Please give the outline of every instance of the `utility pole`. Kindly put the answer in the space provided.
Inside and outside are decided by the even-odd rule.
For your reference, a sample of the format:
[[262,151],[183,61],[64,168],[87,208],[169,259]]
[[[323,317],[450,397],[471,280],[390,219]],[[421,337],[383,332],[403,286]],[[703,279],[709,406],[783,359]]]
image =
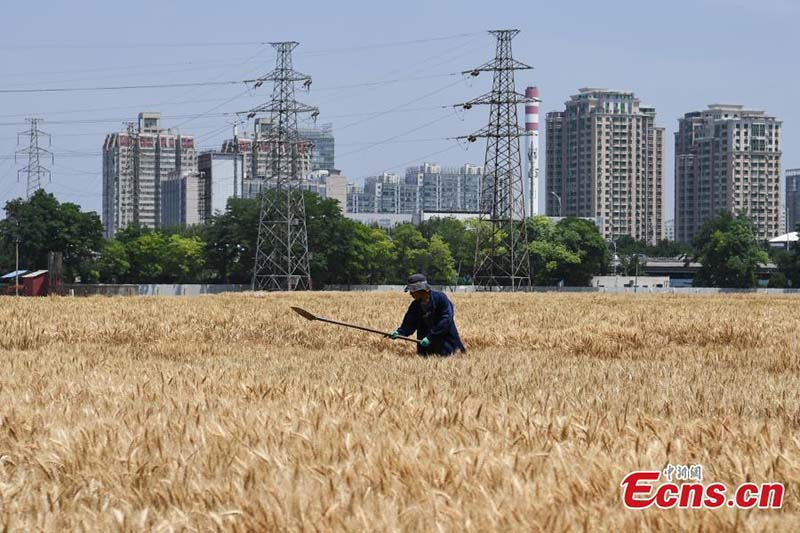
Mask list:
[[[516,92],[514,82],[514,71],[533,68],[513,59],[511,41],[520,31],[515,29],[490,31],[497,38],[495,59],[462,74],[476,76],[483,72],[493,72],[492,92],[457,106],[467,110],[478,104],[490,105],[490,118],[488,126],[471,135],[459,138],[474,142],[479,138],[487,138],[478,232],[476,246],[476,255],[473,283],[487,290],[508,287],[512,290],[526,290],[531,284],[531,273],[526,224],[525,195],[520,156],[520,138],[529,134],[518,125],[517,105],[525,103],[533,103],[538,100]],[[489,251],[481,250],[485,245]],[[486,223],[488,231],[483,230]]]
[[19,253],[20,233],[18,213],[15,213],[16,231],[15,242],[16,246],[15,255],[15,296],[18,297],[19,295]]
[[[318,108],[303,104],[295,100],[295,82],[302,82],[307,89],[311,83],[311,78],[292,69],[292,51],[299,43],[291,41],[270,43],[277,50],[276,68],[256,82],[261,82],[269,80],[274,82],[272,100],[250,111],[248,116],[252,117],[259,113],[269,113],[270,119],[269,133],[267,139],[267,170],[261,194],[261,206],[254,272],[252,286],[254,290],[292,290],[312,288],[304,199],[301,187],[301,152],[309,148],[299,137],[297,129],[297,113],[311,113],[315,118],[319,113]],[[254,142],[253,158],[255,162],[258,143]]]
[[50,182],[51,174],[50,170],[41,164],[42,159],[50,157],[51,165],[54,161],[52,152],[40,146],[40,137],[47,137],[49,146],[51,143],[50,135],[39,129],[39,124],[42,119],[30,118],[25,120],[30,123],[30,130],[18,134],[18,145],[21,136],[27,136],[29,139],[29,144],[27,148],[18,150],[15,155],[15,162],[18,155],[27,157],[27,165],[18,171],[18,182],[20,174],[25,174],[26,178],[26,198],[30,198],[33,193],[42,187],[43,178],[46,177]]

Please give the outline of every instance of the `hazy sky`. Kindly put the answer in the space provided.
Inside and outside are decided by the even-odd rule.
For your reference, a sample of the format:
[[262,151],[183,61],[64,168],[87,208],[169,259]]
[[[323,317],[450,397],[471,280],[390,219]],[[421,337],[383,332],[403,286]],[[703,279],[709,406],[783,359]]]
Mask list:
[[[658,111],[657,123],[667,128],[667,219],[672,219],[673,135],[680,115],[713,103],[737,103],[778,116],[784,121],[783,168],[800,167],[800,108],[797,103],[800,3],[796,0],[714,0],[647,2],[625,0],[554,2],[430,2],[282,2],[158,1],[119,2],[42,0],[36,3],[4,2],[0,52],[0,91],[12,89],[88,87],[245,80],[258,76],[274,68],[274,55],[267,41],[296,40],[295,68],[314,77],[311,92],[298,91],[298,100],[321,107],[320,123],[333,122],[336,139],[336,163],[351,180],[429,160],[450,165],[484,162],[483,140],[466,148],[449,138],[470,133],[486,122],[489,110],[483,106],[458,114],[450,106],[489,91],[492,81],[486,74],[467,82],[458,73],[492,59],[495,44],[487,29],[516,28],[522,31],[514,40],[514,57],[536,68],[518,73],[516,86],[539,85],[542,99],[541,114],[558,109],[578,88],[588,86],[630,90]],[[270,98],[270,85],[253,91],[239,85],[82,92],[0,93],[0,203],[25,194],[25,183],[18,183],[13,155],[26,117],[44,118],[43,129],[52,135],[52,182],[44,186],[60,198],[99,212],[101,208],[101,149],[105,133],[119,130],[140,111],[160,111],[165,125],[196,136],[200,148],[218,148],[231,130],[232,113],[252,108]]]

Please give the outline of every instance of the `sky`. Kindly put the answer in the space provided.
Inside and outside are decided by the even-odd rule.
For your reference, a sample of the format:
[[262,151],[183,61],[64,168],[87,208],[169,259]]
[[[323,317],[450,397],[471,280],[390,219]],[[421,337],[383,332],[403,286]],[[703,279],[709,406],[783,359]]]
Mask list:
[[[106,134],[120,130],[141,111],[161,111],[163,125],[196,137],[200,149],[218,149],[231,132],[236,112],[246,111],[270,100],[270,84],[254,89],[241,81],[258,77],[275,67],[271,41],[299,41],[293,57],[295,69],[313,77],[311,91],[297,90],[297,100],[320,107],[319,124],[332,123],[336,140],[336,164],[353,182],[385,171],[403,172],[405,167],[431,161],[446,165],[483,164],[485,141],[468,144],[453,139],[480,129],[489,120],[487,106],[457,112],[452,106],[490,91],[490,75],[467,79],[459,73],[492,59],[496,43],[486,30],[517,28],[521,33],[513,40],[513,57],[535,68],[515,73],[517,89],[536,84],[541,92],[541,130],[546,112],[557,110],[583,86],[633,91],[644,103],[656,107],[658,125],[666,128],[667,150],[665,161],[666,219],[673,218],[673,134],[682,115],[714,103],[740,104],[767,112],[783,120],[783,169],[800,167],[800,107],[797,102],[799,76],[796,28],[800,26],[800,0],[681,0],[650,2],[622,0],[554,2],[405,1],[389,3],[360,1],[246,2],[140,0],[135,3],[41,0],[35,4],[4,1],[0,51],[0,204],[25,194],[24,175],[18,183],[17,172],[28,161],[14,158],[16,150],[27,147],[25,118],[43,118],[40,128],[51,135],[53,159],[42,162],[52,170],[52,180],[42,185],[62,201],[76,202],[86,210],[101,211],[102,171],[101,149]],[[85,88],[203,83],[214,85],[86,91],[10,92],[15,90]],[[544,130],[539,147],[544,157]]]

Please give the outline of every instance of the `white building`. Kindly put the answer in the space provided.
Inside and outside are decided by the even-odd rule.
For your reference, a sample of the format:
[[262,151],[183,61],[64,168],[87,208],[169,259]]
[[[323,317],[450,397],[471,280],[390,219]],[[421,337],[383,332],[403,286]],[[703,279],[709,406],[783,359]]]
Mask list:
[[[243,182],[239,190],[241,195],[245,198],[254,198],[263,190],[268,190],[276,187],[276,176],[273,176],[273,160],[274,152],[271,141],[271,122],[267,119],[255,119],[254,133],[237,136],[238,145],[233,139],[225,141],[222,148],[223,153],[238,154],[243,157]],[[296,178],[304,179],[312,172],[312,145],[311,141],[301,142],[298,145],[299,166]],[[284,175],[282,179],[288,179]]]
[[111,238],[118,230],[135,223],[145,227],[154,228],[161,226],[161,186],[172,171],[182,175],[197,171],[197,160],[194,137],[175,133],[160,126],[161,113],[140,113],[137,125],[132,125],[125,131],[107,135],[103,147],[103,179],[102,218],[106,237]]
[[761,111],[749,110],[740,105],[716,105],[709,105],[707,110],[687,113],[679,121],[679,128],[675,135],[675,231],[678,242],[690,242],[705,222],[717,216],[721,210],[745,214],[754,224],[756,237],[762,241],[775,237],[784,230],[781,202],[781,121]]
[[202,200],[201,218],[204,223],[210,222],[212,217],[216,214],[225,212],[228,200],[234,197],[239,197],[243,180],[245,161],[245,154],[237,154],[208,151],[201,153],[198,157],[198,166],[202,182],[201,192]]
[[161,227],[170,227],[187,226],[203,222],[201,215],[202,205],[201,193],[202,189],[202,179],[199,172],[194,172],[181,174],[174,170],[161,185],[162,196],[161,207]]

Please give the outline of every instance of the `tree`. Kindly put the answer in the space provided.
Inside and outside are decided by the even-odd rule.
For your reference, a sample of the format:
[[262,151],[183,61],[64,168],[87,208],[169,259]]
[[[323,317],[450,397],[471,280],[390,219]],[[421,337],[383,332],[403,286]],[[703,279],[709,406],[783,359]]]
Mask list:
[[424,273],[430,283],[447,285],[456,283],[458,277],[454,265],[452,255],[448,246],[444,241],[441,236],[434,234],[426,244],[425,248],[416,249],[411,251],[409,258],[415,272]]
[[397,254],[397,276],[404,280],[409,275],[420,271],[419,259],[427,253],[428,242],[417,228],[411,224],[402,224],[394,228],[391,233],[391,237]]
[[114,239],[107,242],[97,263],[97,267],[99,272],[100,280],[104,282],[117,283],[125,283],[129,275],[131,266],[128,257],[128,251],[124,242]]
[[424,237],[429,240],[435,235],[439,235],[447,245],[452,255],[453,263],[459,278],[458,283],[471,279],[474,268],[476,241],[476,233],[468,228],[467,224],[453,217],[445,218],[434,218],[420,223],[419,230]]
[[69,203],[60,203],[54,195],[39,189],[28,200],[18,199],[7,202],[5,207],[6,217],[0,224],[0,234],[7,250],[14,241],[18,232],[20,240],[20,267],[27,269],[48,269],[48,252],[62,252],[62,277],[69,282],[78,277],[85,281],[95,279],[97,275],[93,260],[103,245],[103,229],[99,216],[93,212],[82,212],[77,204]]
[[587,220],[573,217],[568,217],[563,219],[556,225],[555,234],[556,241],[562,244],[565,250],[578,256],[580,262],[576,264],[572,262],[562,263],[555,269],[554,274],[561,279],[568,285],[575,286],[588,286],[593,276],[604,273],[609,263],[610,255],[607,244],[594,223]]
[[727,288],[749,288],[757,285],[757,268],[768,261],[768,255],[760,247],[756,239],[752,224],[743,214],[735,217],[729,212],[722,211],[719,216],[706,222],[693,239],[694,260],[702,263],[702,267],[695,277],[694,285]]
[[[253,199],[229,199],[225,213],[215,215],[200,235],[206,243],[206,266],[211,279],[227,283],[248,283],[252,281],[261,205],[261,197]],[[353,253],[351,240],[355,235],[348,221],[341,212],[337,200],[324,199],[315,193],[303,191],[311,273],[314,287],[321,287],[329,283],[348,283],[342,266],[349,263],[349,254]],[[262,194],[273,195],[276,191],[268,191]]]
[[[772,258],[776,264],[780,273],[782,274],[787,285],[793,288],[800,288],[800,242],[791,242],[787,250],[771,250]],[[795,231],[800,231],[800,222],[795,229]],[[774,283],[780,283],[780,278],[777,278]],[[773,286],[773,281],[771,278],[769,286]]]
[[258,230],[260,205],[256,199],[232,198],[228,200],[225,212],[214,216],[203,232],[203,239],[206,243],[205,252],[205,263],[211,278],[216,282],[245,284],[251,283],[255,261],[255,252]]
[[557,275],[580,265],[581,259],[578,253],[568,250],[560,239],[555,226],[547,216],[537,216],[526,219],[529,242],[529,251],[534,285],[544,286],[552,285],[562,279]]
[[204,242],[197,237],[188,238],[173,234],[165,239],[164,263],[162,267],[164,278],[168,281],[176,283],[195,283],[200,281],[204,264]]
[[352,221],[347,221],[353,233],[352,246],[352,254],[344,267],[348,277],[343,283],[352,284],[374,284],[385,283],[394,277],[397,256],[395,245],[381,228],[371,227]]
[[134,282],[143,283],[157,283],[161,281],[164,270],[165,257],[167,253],[167,240],[161,233],[149,231],[141,235],[126,245],[130,267],[130,276]]

